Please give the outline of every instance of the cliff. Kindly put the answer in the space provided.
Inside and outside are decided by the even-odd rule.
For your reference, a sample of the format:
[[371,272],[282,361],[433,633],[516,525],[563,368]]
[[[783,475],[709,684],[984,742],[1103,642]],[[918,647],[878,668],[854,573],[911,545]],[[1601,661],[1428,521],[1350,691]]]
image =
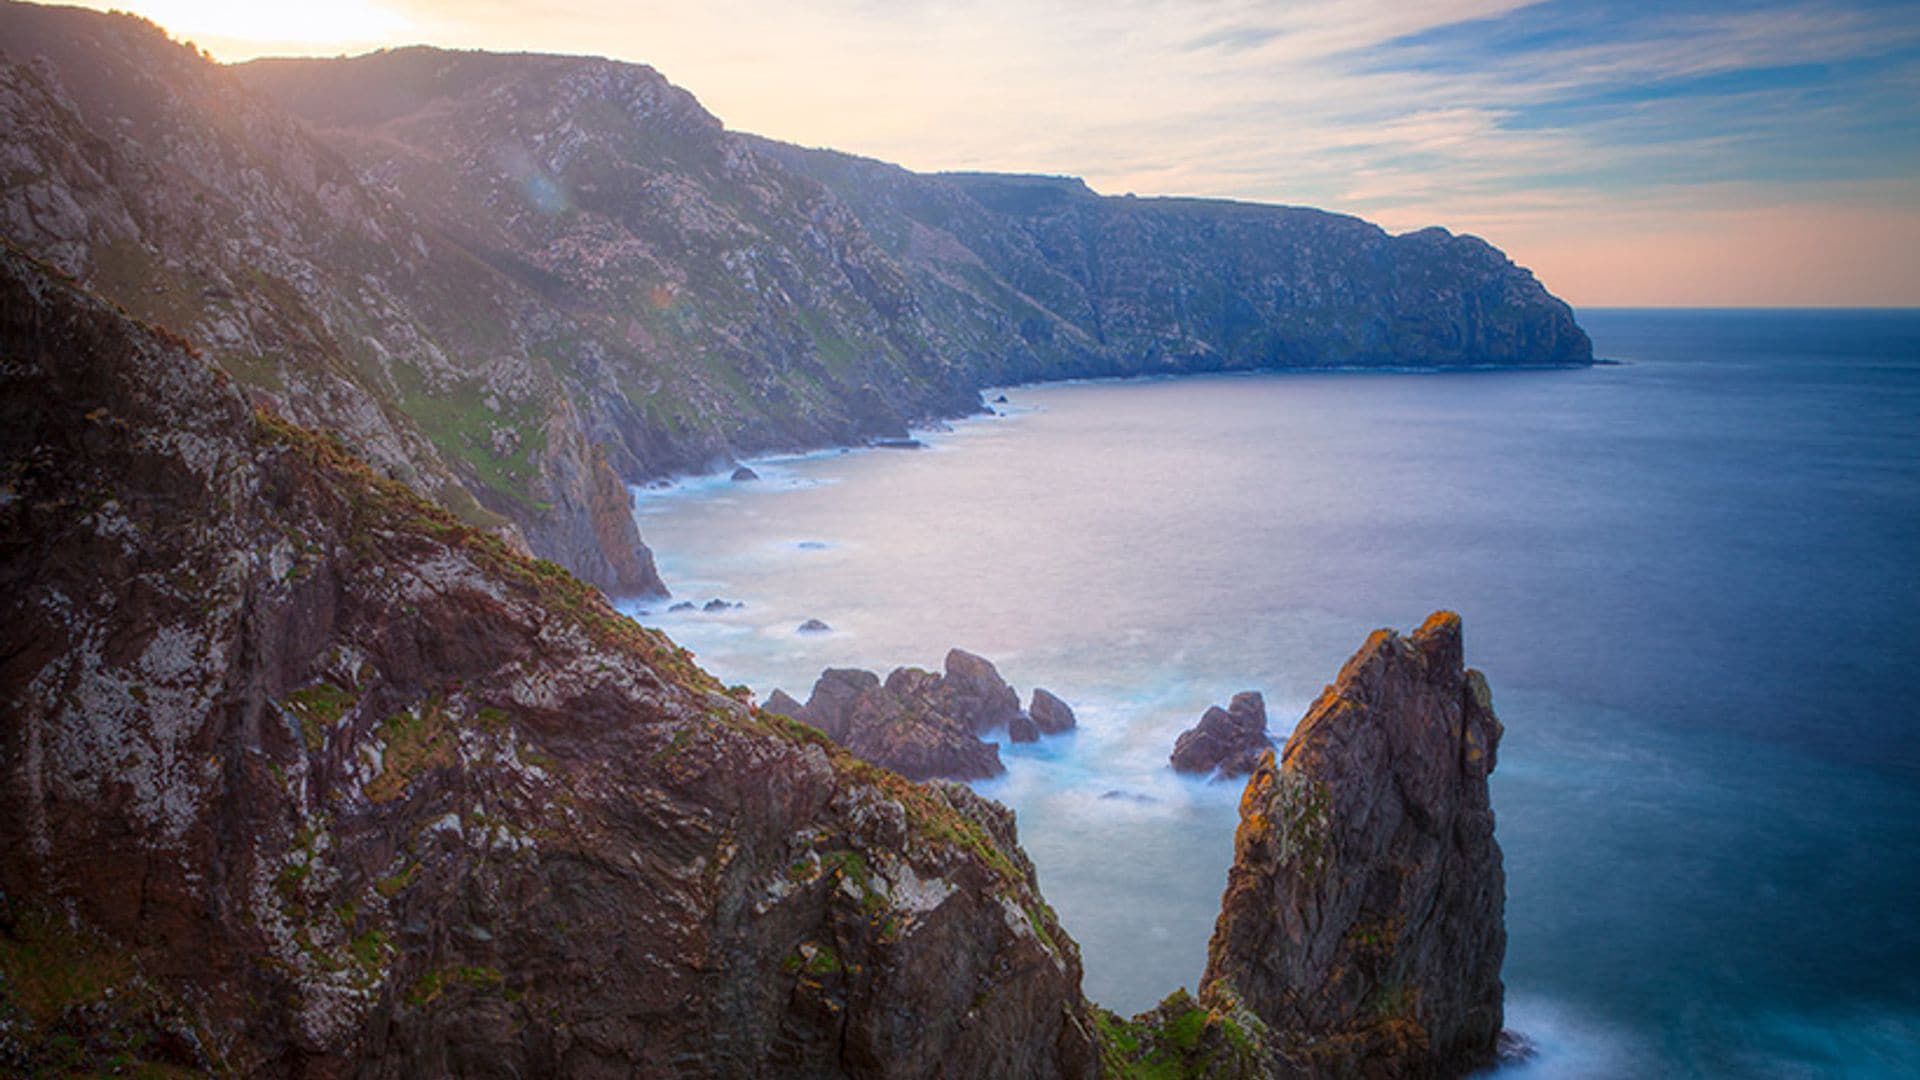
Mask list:
[[1378,630],[1348,663],[1295,729],[1277,763],[1269,753],[1244,790],[1233,864],[1203,978],[1201,1001],[1262,1034],[1275,1071],[1314,1076],[1457,1076],[1491,1062],[1502,1026],[1505,880],[1487,789],[1502,731],[1481,673],[1464,668],[1460,617],[1440,611],[1408,637]]
[[1076,180],[985,175],[921,176],[876,162],[738,136],[650,67],[591,58],[399,49],[349,59],[264,61],[223,68],[134,16],[0,3],[1,231],[134,314],[187,335],[258,398],[298,421],[338,429],[382,472],[418,488],[460,516],[620,594],[664,591],[626,510],[620,484],[751,455],[903,435],[909,424],[978,410],[980,386],[1060,377],[1339,365],[1585,364],[1591,351],[1567,308],[1487,244],[1434,229],[1396,238],[1355,219],[1304,210],[1198,200],[1099,198]]
[[0,3],[0,161],[0,233],[142,318],[186,335],[249,390],[295,421],[337,429],[376,469],[431,496],[468,522],[564,564],[610,592],[639,595],[665,592],[629,513],[627,491],[573,405],[585,396],[553,358],[554,342],[572,334],[570,320],[535,291],[486,265],[443,225],[422,216],[311,134],[306,124],[242,86],[231,73],[133,16]]
[[170,334],[141,325],[7,247],[0,254],[0,796],[0,1066],[32,1073],[135,1066],[290,1075],[1093,1075],[1096,1049],[1079,991],[1078,952],[1040,898],[1008,813],[956,787],[921,787],[845,756],[818,733],[736,702],[668,640],[617,615],[593,589],[382,478],[327,437],[250,406],[239,387]]

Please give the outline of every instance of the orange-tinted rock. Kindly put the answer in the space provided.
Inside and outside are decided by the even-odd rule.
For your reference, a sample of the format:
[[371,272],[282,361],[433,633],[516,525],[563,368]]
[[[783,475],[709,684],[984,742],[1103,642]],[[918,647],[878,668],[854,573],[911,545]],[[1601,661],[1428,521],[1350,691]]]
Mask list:
[[1264,1024],[1277,1070],[1320,1076],[1456,1076],[1492,1061],[1503,1020],[1504,875],[1487,788],[1502,731],[1481,674],[1464,669],[1459,617],[1442,611],[1408,637],[1378,630],[1349,662],[1296,728],[1277,764],[1269,754],[1250,779],[1243,797],[1235,855],[1203,982],[1202,1000]]

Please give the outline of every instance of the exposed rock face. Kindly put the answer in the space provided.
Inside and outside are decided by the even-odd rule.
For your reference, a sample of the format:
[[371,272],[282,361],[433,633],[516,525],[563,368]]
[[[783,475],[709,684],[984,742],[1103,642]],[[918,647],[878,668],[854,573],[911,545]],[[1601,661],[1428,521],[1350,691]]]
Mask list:
[[575,321],[530,286],[478,260],[465,240],[353,166],[278,105],[244,88],[233,74],[132,16],[0,3],[0,129],[7,133],[0,191],[0,232],[140,316],[182,332],[231,374],[294,419],[336,428],[376,467],[437,499],[467,522],[496,531],[617,594],[664,593],[628,510],[627,493],[583,414],[583,355],[555,360],[554,342],[578,334]]
[[1073,179],[982,175],[919,176],[887,165],[738,136],[650,67],[586,58],[399,49],[351,59],[264,61],[222,68],[132,16],[0,3],[0,128],[8,134],[0,180],[0,230],[135,314],[182,331],[239,380],[299,421],[335,427],[385,473],[419,487],[470,523],[492,529],[618,593],[662,592],[617,484],[764,452],[834,444],[912,447],[911,423],[978,410],[981,385],[1075,376],[1382,363],[1432,365],[1587,363],[1591,349],[1566,307],[1486,243],[1432,229],[1395,238],[1360,220],[1305,210],[1208,201],[1100,198]]
[[1063,733],[1075,727],[1076,719],[1072,710],[1064,701],[1045,689],[1036,687],[1032,692],[1028,713],[1033,723],[1041,734],[1051,735]]
[[1025,714],[1015,716],[1008,724],[1008,733],[1011,741],[1017,743],[1030,743],[1037,742],[1040,737],[1040,731],[1030,717]]
[[[1100,197],[1077,178],[974,173],[923,175],[849,155],[755,140],[764,154],[832,188],[915,282],[924,309],[945,314],[954,338],[974,345],[985,384],[1057,377],[1067,370],[1130,374],[1315,366],[1567,364],[1591,363],[1591,344],[1568,308],[1490,244],[1435,228],[1394,236],[1360,219],[1308,209],[1200,199]],[[1019,348],[992,349],[995,337],[1017,339]]]
[[1098,1064],[1079,990],[1078,953],[1039,898],[1007,813],[957,789],[920,787],[850,758],[808,728],[748,710],[663,637],[618,616],[593,589],[377,476],[330,439],[250,408],[233,384],[165,334],[139,326],[0,247],[0,736],[0,967],[8,1069],[90,1072],[152,1064],[244,1075],[1092,1076]]
[[1203,982],[1202,1001],[1264,1024],[1277,1067],[1318,1076],[1457,1076],[1492,1061],[1503,1018],[1504,876],[1487,786],[1502,732],[1481,674],[1464,669],[1460,619],[1440,611],[1406,639],[1386,629],[1373,634],[1301,720],[1278,763],[1268,755],[1245,788],[1233,863]]
[[805,707],[793,717],[814,725],[856,756],[912,779],[943,777],[958,779],[983,779],[1004,773],[996,745],[980,741],[965,725],[941,711],[924,695],[897,693],[871,672],[854,669],[829,669],[820,676]]
[[1235,694],[1227,710],[1216,706],[1209,707],[1195,727],[1181,734],[1169,758],[1177,771],[1195,773],[1216,773],[1222,778],[1251,774],[1271,746],[1263,696],[1254,690]]
[[992,662],[958,648],[949,651],[945,659],[945,673],[932,693],[944,712],[966,724],[977,733],[1007,726],[1021,715],[1018,693],[1000,676]]

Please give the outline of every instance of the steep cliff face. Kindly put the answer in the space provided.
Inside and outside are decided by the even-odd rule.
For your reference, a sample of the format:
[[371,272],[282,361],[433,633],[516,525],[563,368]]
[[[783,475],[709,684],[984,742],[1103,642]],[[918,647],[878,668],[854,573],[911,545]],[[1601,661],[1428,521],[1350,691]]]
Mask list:
[[249,388],[295,419],[343,431],[373,463],[456,511],[618,593],[660,592],[661,585],[607,474],[633,481],[752,454],[902,435],[908,424],[978,410],[981,385],[1074,376],[1357,364],[1583,364],[1591,351],[1566,307],[1485,243],[1432,230],[1396,238],[1351,217],[1203,200],[1101,199],[1075,180],[984,175],[921,176],[875,162],[738,136],[649,67],[587,58],[400,49],[352,59],[265,61],[224,69],[133,16],[0,3],[0,229],[142,318],[180,330]]
[[433,497],[471,523],[495,530],[618,594],[663,591],[623,499],[609,500],[605,457],[569,402],[580,395],[551,361],[552,343],[571,334],[569,320],[532,290],[474,257],[458,237],[368,180],[285,111],[245,89],[229,72],[135,17],[8,3],[0,8],[0,232],[134,313],[186,335],[254,393],[298,421],[338,429],[372,464]]
[[1289,740],[1278,762],[1268,755],[1245,788],[1228,887],[1209,951],[1201,1001],[1240,1018],[1264,1036],[1277,1068],[1317,1076],[1454,1076],[1491,1062],[1503,1019],[1504,874],[1486,787],[1502,732],[1481,674],[1464,668],[1459,616],[1441,611],[1407,638],[1385,630],[1375,633],[1316,701]]
[[3,247],[0,251],[0,766],[0,1060],[7,1068],[87,1071],[133,1060],[190,1069],[318,1075],[1090,1075],[1096,1067],[1074,948],[1039,897],[1007,814],[957,788],[921,787],[848,758],[816,733],[733,701],[669,641],[616,615],[594,590],[375,475],[332,440],[250,408],[235,385],[165,332],[146,329]]
[[646,66],[583,58],[403,49],[344,60],[263,60],[234,69],[243,82],[309,120],[329,142],[425,217],[442,223],[480,258],[565,307],[584,341],[560,346],[558,361],[580,379],[590,431],[625,454],[619,464],[635,476],[696,467],[750,452],[904,434],[909,421],[976,408],[977,398],[937,345],[938,329],[921,314],[911,285],[834,196],[757,154],[686,93]]
[[928,309],[965,310],[971,298],[1024,312],[1010,325],[1025,347],[983,351],[982,381],[1028,381],[1073,372],[1129,374],[1295,367],[1568,365],[1592,362],[1591,344],[1566,305],[1549,294],[1532,275],[1483,241],[1434,228],[1395,237],[1360,219],[1308,209],[1197,199],[1100,197],[1075,178],[981,174],[918,175],[879,162],[761,140],[754,144],[770,157],[831,187],[922,285]]

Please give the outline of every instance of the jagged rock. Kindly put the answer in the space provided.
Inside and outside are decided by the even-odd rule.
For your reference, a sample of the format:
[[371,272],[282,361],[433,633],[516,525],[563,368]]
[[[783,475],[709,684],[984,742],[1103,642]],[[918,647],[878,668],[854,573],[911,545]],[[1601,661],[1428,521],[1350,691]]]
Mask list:
[[1077,723],[1072,709],[1062,700],[1047,690],[1037,687],[1032,691],[1028,713],[1033,723],[1041,734],[1052,735],[1072,730]]
[[671,613],[691,611],[696,610],[696,605],[690,601],[680,601],[669,606],[667,610]]
[[817,681],[801,717],[857,756],[913,779],[944,777],[956,779],[984,779],[1004,773],[996,744],[983,743],[960,722],[940,712],[923,696],[901,696],[882,684],[874,673],[855,669],[827,669]]
[[830,625],[817,618],[810,618],[797,626],[796,632],[803,633],[827,633],[833,629]]
[[1000,675],[992,663],[977,655],[956,648],[949,651],[945,659],[945,672],[932,694],[942,710],[967,725],[977,733],[1007,726],[1021,713],[1018,695]]
[[1439,611],[1409,637],[1376,631],[1316,701],[1289,739],[1279,763],[1266,756],[1243,794],[1233,862],[1203,981],[1203,1002],[1263,1024],[1278,1071],[1320,1076],[1459,1076],[1493,1061],[1503,1020],[1504,875],[1487,785],[1502,734],[1484,677],[1464,668],[1460,619]]
[[1235,694],[1228,708],[1210,707],[1195,726],[1178,737],[1169,761],[1177,771],[1192,773],[1214,773],[1223,778],[1237,777],[1253,772],[1261,757],[1271,746],[1263,697],[1255,690]]
[[768,697],[762,706],[763,710],[803,721],[807,719],[805,706],[781,689],[776,688]]
[[749,467],[742,465],[733,470],[730,479],[735,483],[756,481],[760,479],[759,474]]
[[[804,726],[753,714],[666,638],[620,616],[594,588],[529,558],[365,467],[336,440],[253,410],[239,389],[166,332],[140,326],[0,247],[0,792],[1,1053],[8,1073],[317,1076],[1094,1076],[1097,1068],[1075,948],[1039,895],[1006,813],[956,790],[923,787],[854,760]],[[40,965],[29,1009],[16,1008],[16,960]]]
[[744,603],[732,602],[718,598],[712,598],[700,608],[704,613],[716,613],[745,607]]
[[1037,742],[1040,736],[1040,731],[1032,719],[1025,714],[1021,714],[1014,717],[1008,724],[1009,737],[1013,743],[1030,743]]

